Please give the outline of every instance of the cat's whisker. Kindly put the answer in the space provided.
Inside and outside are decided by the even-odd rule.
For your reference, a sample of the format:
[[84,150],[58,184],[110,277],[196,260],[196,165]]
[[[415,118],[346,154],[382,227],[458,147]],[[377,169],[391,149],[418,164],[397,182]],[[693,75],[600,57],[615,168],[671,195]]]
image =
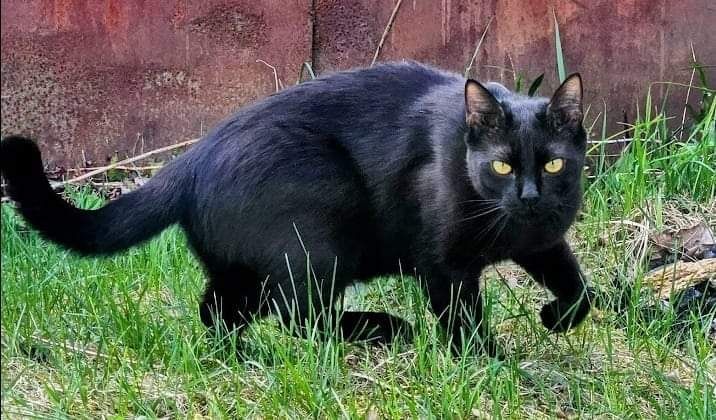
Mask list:
[[457,203],[459,204],[478,203],[497,203],[501,201],[498,199],[470,199],[472,200],[467,200],[459,202]]
[[504,219],[506,219],[507,215],[506,213],[502,213],[490,223],[487,227],[480,230],[476,235],[474,240],[479,240],[483,238]]
[[485,229],[481,230],[475,238],[475,241],[478,241],[482,239],[487,237],[488,233],[495,227],[497,226],[497,222],[493,222]]
[[461,223],[472,220],[476,219],[503,209],[502,206],[496,206],[494,207],[493,207],[473,215],[471,215],[458,221],[457,223]]
[[501,220],[503,220],[503,222],[501,226],[498,230],[496,234],[494,235],[493,240],[488,247],[492,247],[499,237],[504,230],[508,223],[508,219],[509,218],[505,217]]
[[498,205],[487,206],[483,206],[479,208],[476,212],[470,215],[471,216],[477,214],[481,214],[484,212],[490,212],[496,209],[500,209],[503,207],[502,206],[498,204]]

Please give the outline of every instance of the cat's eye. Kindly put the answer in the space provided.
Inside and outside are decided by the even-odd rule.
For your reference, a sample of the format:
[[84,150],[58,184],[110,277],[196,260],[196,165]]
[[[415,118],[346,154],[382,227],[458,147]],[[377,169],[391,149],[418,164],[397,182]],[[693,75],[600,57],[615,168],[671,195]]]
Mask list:
[[551,160],[544,165],[544,168],[547,173],[554,174],[559,173],[564,167],[564,159],[560,158],[556,158]]
[[512,167],[508,164],[507,163],[502,161],[495,160],[490,163],[494,172],[500,175],[507,175],[511,173],[512,171]]

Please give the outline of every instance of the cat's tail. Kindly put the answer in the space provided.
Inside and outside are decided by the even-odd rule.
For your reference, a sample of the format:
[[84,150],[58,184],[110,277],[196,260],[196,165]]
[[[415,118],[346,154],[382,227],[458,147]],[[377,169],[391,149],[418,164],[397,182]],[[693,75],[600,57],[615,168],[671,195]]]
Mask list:
[[7,193],[18,205],[18,210],[29,224],[49,240],[84,255],[96,255],[109,254],[123,250],[150,238],[172,224],[179,221],[183,213],[185,193],[189,188],[187,183],[190,171],[181,167],[180,162],[174,161],[138,189],[122,196],[97,210],[85,210],[74,207],[53,191],[44,173],[39,149],[32,140],[17,136],[12,136],[0,141],[0,170],[5,180]]

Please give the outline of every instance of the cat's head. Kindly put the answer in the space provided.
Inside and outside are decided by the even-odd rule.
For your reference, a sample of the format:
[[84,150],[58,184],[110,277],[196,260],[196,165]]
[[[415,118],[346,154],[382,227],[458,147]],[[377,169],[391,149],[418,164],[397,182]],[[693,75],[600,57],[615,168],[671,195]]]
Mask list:
[[471,184],[487,207],[496,206],[510,228],[527,237],[548,239],[552,236],[561,236],[573,221],[581,203],[581,176],[585,158],[586,134],[582,124],[582,83],[579,74],[573,74],[564,81],[551,98],[532,98],[512,93],[498,84],[483,85],[473,80],[467,80],[465,88],[467,166]]

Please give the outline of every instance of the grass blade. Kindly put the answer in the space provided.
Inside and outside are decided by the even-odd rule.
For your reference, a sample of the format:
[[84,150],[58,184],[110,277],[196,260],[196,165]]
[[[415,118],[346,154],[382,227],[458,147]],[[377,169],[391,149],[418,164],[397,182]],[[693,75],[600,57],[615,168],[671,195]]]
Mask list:
[[537,92],[542,82],[544,77],[544,73],[542,73],[533,81],[528,90],[528,96],[533,97]]
[[566,69],[565,69],[563,53],[561,42],[559,26],[556,17],[556,13],[553,8],[554,31],[555,35],[555,47],[557,67],[559,82],[562,83],[566,78]]

